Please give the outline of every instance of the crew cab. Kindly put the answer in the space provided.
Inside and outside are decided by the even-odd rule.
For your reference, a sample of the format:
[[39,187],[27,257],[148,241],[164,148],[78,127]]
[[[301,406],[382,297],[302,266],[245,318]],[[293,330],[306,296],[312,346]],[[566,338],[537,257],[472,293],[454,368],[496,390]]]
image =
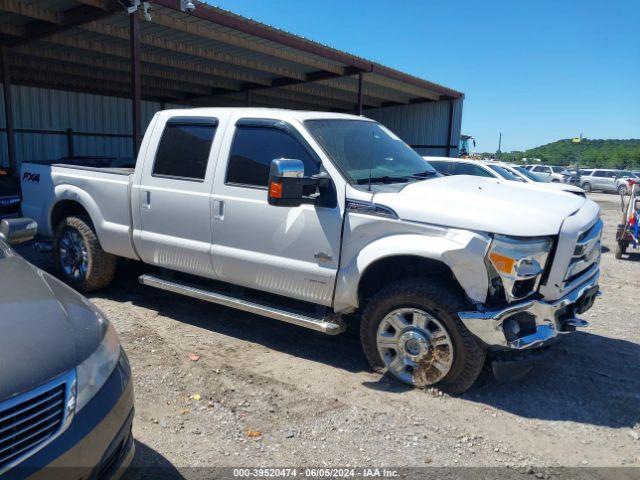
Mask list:
[[387,128],[367,118],[343,114],[247,108],[164,110],[154,116],[144,136],[135,169],[25,163],[22,167],[24,213],[39,223],[41,236],[53,240],[53,255],[64,279],[83,292],[106,287],[113,280],[117,257],[139,260],[156,267],[139,279],[145,285],[270,317],[330,334],[342,333],[347,322],[357,318],[364,352],[374,370],[387,371],[404,382],[418,386],[433,385],[456,394],[471,388],[489,355],[496,366],[523,358],[587,323],[577,316],[591,307],[598,290],[601,225],[598,206],[587,198],[515,183],[470,176],[442,176]]

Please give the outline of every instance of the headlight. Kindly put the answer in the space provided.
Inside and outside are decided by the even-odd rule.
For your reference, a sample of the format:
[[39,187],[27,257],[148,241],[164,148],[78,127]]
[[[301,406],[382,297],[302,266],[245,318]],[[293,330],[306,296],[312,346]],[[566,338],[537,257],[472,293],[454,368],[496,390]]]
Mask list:
[[553,243],[550,238],[525,239],[496,235],[489,249],[488,256],[489,260],[502,282],[508,301],[518,300],[526,297],[537,290],[540,281]]
[[100,313],[96,313],[100,322],[104,325],[104,335],[98,349],[77,367],[77,400],[76,411],[80,411],[94,396],[104,384],[111,374],[119,361],[121,349],[117,334],[112,324],[107,320]]

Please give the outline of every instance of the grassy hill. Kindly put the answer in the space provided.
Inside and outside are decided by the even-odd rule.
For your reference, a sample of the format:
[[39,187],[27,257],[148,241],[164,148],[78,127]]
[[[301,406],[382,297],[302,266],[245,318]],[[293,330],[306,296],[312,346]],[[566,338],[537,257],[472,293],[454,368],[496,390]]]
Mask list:
[[[640,168],[640,139],[616,140],[612,139],[604,140],[584,140],[579,144],[573,144],[570,139],[564,139],[524,151],[504,152],[498,158],[508,161],[519,160],[523,158],[539,158],[544,163],[558,165],[574,164],[580,154],[580,166],[590,166],[606,168]],[[488,153],[482,156],[490,156],[495,155]]]

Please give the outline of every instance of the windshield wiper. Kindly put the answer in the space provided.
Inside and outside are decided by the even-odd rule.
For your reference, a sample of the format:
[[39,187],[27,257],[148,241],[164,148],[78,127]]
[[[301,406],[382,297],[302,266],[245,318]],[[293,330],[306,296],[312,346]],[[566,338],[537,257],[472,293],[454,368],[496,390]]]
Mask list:
[[426,171],[415,173],[409,176],[412,178],[423,178],[437,175],[438,172],[435,170],[426,170]]
[[408,182],[413,176],[390,176],[384,175],[386,176],[372,177],[362,178],[357,180],[357,184],[368,184],[369,182],[374,183],[384,183],[386,184],[391,183]]

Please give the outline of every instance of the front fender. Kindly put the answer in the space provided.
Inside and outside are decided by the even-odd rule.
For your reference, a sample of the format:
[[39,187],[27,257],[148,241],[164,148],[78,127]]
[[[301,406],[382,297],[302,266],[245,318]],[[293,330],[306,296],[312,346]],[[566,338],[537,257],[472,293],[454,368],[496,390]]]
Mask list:
[[348,259],[338,274],[334,307],[335,312],[347,312],[355,310],[359,305],[358,293],[360,281],[367,268],[379,260],[396,256],[417,256],[441,262],[450,268],[459,284],[472,301],[483,303],[486,299],[488,284],[488,278],[484,259],[491,239],[483,234],[457,229],[439,229],[435,227],[434,235],[414,234],[395,234],[378,239],[366,245],[352,259]]

